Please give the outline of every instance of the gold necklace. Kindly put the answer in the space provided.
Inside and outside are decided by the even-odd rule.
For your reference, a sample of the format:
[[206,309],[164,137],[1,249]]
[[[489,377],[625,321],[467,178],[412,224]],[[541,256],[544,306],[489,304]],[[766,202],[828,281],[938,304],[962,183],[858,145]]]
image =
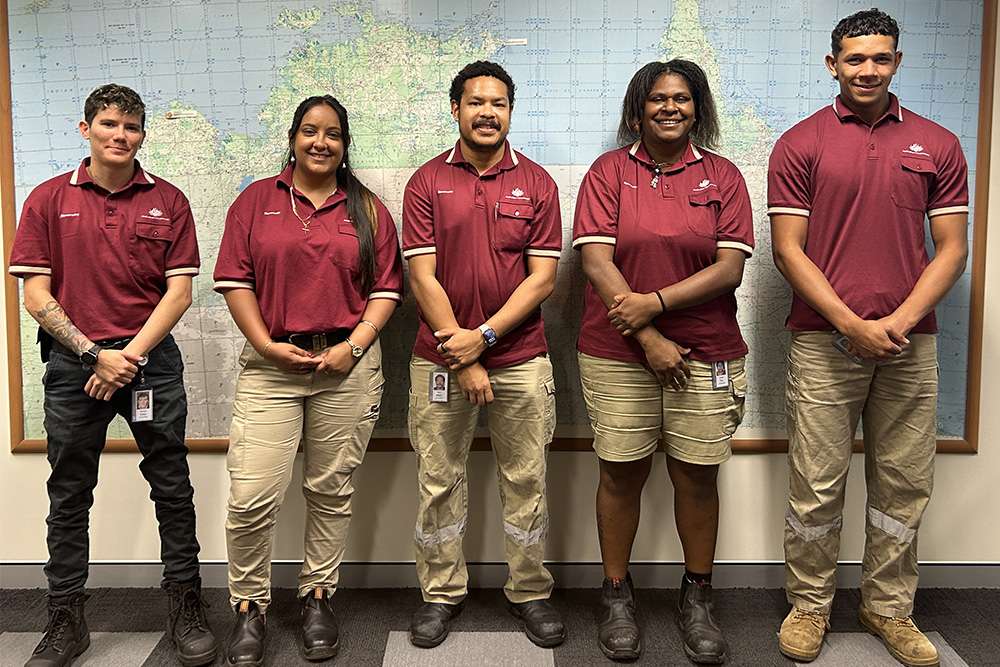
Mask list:
[[310,231],[309,226],[312,218],[317,211],[314,211],[305,218],[304,219],[298,215],[295,201],[293,191],[294,186],[289,189],[291,205],[293,213],[298,220],[303,224],[302,231],[306,234]]

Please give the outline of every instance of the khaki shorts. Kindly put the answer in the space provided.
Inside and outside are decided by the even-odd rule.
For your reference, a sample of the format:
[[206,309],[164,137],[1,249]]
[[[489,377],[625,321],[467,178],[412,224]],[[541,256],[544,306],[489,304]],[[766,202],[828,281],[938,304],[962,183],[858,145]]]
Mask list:
[[600,358],[577,352],[583,391],[594,433],[594,448],[600,458],[614,462],[641,460],[655,451],[658,440],[662,438],[667,455],[685,462],[707,465],[721,464],[731,456],[731,437],[742,421],[747,383],[743,357],[729,361],[729,383],[726,389],[713,389],[711,362],[688,360],[691,376],[685,388],[678,392],[661,386],[651,368],[640,363]]

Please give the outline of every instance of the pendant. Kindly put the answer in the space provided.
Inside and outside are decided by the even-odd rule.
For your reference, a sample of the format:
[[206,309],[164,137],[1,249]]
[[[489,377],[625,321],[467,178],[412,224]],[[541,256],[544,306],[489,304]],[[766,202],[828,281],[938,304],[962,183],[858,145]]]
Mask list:
[[650,187],[654,189],[657,187],[659,174],[657,172],[653,177],[650,184]]
[[309,233],[310,229],[309,230],[308,226],[303,226],[302,230],[304,233],[305,234]]

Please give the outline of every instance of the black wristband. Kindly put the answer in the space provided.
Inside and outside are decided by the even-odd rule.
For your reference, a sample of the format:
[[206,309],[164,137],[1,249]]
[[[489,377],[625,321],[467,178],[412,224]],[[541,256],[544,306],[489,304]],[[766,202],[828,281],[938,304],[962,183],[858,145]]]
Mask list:
[[654,293],[660,302],[661,306],[661,314],[665,312],[666,308],[665,303],[659,291],[655,291],[652,293]]

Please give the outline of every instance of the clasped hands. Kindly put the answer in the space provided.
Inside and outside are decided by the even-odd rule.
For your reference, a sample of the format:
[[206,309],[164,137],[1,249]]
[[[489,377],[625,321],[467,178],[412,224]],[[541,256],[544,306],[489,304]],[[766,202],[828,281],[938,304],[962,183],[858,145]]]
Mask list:
[[487,371],[478,361],[479,356],[488,348],[479,329],[466,329],[455,327],[450,327],[434,332],[435,337],[439,340],[437,351],[444,359],[449,368],[455,372],[464,396],[471,404],[484,405],[493,401],[494,397]]
[[332,346],[315,355],[290,343],[276,342],[269,344],[265,351],[265,358],[282,371],[294,374],[305,375],[316,372],[327,375],[346,374],[353,368],[357,360],[351,353],[351,346],[345,341]]
[[[658,332],[652,332],[639,343],[641,343],[649,366],[662,386],[681,392],[691,375],[685,356],[692,351],[664,337]],[[607,316],[612,325],[624,336],[631,336],[648,325],[652,319],[663,312],[663,305],[655,293],[643,293],[628,292],[615,295]]]

